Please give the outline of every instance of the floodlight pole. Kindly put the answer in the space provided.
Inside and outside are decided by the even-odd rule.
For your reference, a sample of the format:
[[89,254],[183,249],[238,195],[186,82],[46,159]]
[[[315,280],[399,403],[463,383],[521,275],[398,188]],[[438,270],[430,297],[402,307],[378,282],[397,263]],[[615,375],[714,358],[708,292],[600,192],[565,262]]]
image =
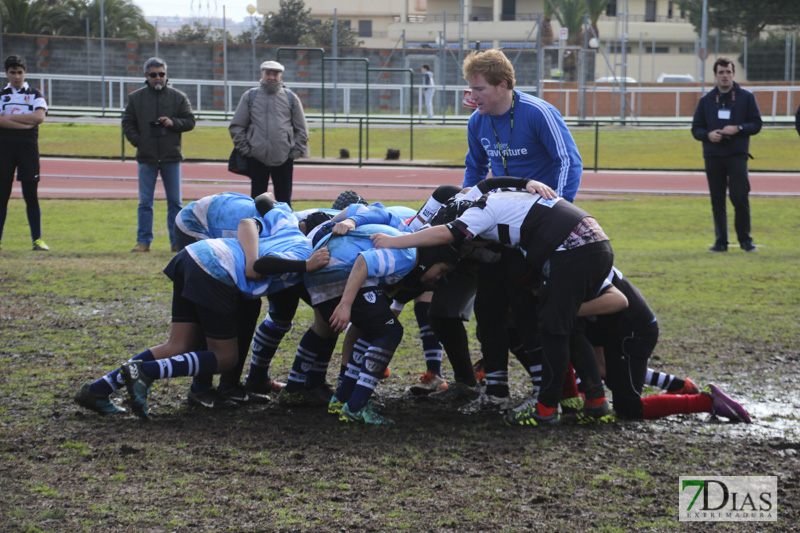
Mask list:
[[707,5],[707,0],[703,0],[701,30],[701,68],[700,79],[702,92],[705,92],[705,77],[706,69],[707,47],[708,20]]

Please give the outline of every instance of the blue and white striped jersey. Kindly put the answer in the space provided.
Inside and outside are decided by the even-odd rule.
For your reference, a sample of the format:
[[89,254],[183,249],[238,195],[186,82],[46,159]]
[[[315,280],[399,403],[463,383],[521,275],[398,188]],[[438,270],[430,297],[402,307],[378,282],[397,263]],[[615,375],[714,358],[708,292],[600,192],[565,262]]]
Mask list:
[[351,269],[360,255],[367,263],[368,277],[363,286],[376,286],[380,284],[392,284],[398,281],[415,267],[417,256],[416,249],[376,249],[369,236],[375,233],[385,233],[391,235],[401,235],[402,232],[389,226],[376,224],[367,224],[350,231],[344,236],[329,235],[320,240],[315,249],[327,246],[330,253],[330,261],[326,267],[316,272],[304,274],[305,284],[314,305],[342,296]]
[[[186,248],[193,260],[211,276],[227,285],[236,288],[247,298],[255,298],[274,293],[302,282],[302,273],[286,273],[267,277],[265,280],[253,281],[245,278],[245,255],[237,239],[232,238],[206,239],[192,244]],[[293,214],[289,208],[279,208],[270,210],[263,218],[255,219],[260,228],[258,257],[272,255],[293,260],[307,260],[312,252],[310,241],[300,232]]]
[[235,238],[239,222],[246,218],[260,218],[253,199],[243,194],[232,192],[226,192],[205,197],[187,204],[180,212],[176,220],[176,224],[181,231],[199,240],[213,238]]

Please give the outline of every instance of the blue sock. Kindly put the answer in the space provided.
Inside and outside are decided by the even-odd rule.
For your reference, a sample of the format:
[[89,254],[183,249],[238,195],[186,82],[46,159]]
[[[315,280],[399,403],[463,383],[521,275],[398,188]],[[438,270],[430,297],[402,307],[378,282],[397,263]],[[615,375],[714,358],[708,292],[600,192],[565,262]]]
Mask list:
[[305,387],[312,389],[325,384],[329,365],[331,359],[335,348],[338,336],[334,336],[323,340],[318,352],[317,357],[308,375]]
[[267,315],[266,319],[261,323],[254,334],[249,372],[247,377],[247,381],[254,384],[263,384],[269,382],[269,367],[281,341],[287,332],[291,330],[292,324],[288,323],[284,324],[273,321],[270,315]]
[[216,373],[217,365],[217,359],[215,353],[208,351],[198,351],[179,355],[142,364],[141,369],[142,373],[152,379],[161,379],[184,376],[194,376],[200,374],[212,374]]
[[443,353],[443,348],[438,338],[430,326],[429,312],[430,306],[430,302],[416,302],[414,308],[415,316],[419,327],[420,337],[425,358],[426,370],[430,371],[441,377],[441,369]]
[[305,387],[308,376],[316,361],[320,350],[324,345],[324,339],[315,333],[312,329],[308,329],[298,345],[294,361],[285,388],[286,392],[295,392]]
[[[107,374],[90,385],[90,391],[97,396],[108,396],[123,386],[123,382],[120,373],[120,367]],[[153,361],[154,358],[149,348],[130,359],[130,361],[139,360],[146,362]]]
[[349,362],[343,366],[343,373],[341,374],[339,384],[336,392],[336,396],[340,401],[345,402],[350,399],[356,386],[364,359],[365,351],[369,348],[369,343],[362,339],[358,339],[355,344]]
[[347,401],[348,407],[351,412],[356,412],[366,406],[386,368],[390,362],[397,347],[402,339],[403,329],[399,327],[388,330],[379,337],[373,340],[364,356],[357,382],[351,396]]

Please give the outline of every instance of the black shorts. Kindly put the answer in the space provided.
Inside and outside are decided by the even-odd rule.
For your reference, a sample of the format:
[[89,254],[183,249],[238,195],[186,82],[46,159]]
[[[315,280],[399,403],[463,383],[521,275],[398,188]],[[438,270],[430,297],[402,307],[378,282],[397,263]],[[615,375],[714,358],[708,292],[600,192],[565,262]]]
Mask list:
[[537,311],[540,332],[555,335],[568,335],[578,326],[577,313],[582,303],[596,297],[613,264],[613,252],[609,241],[602,241],[551,254],[549,264],[545,266],[538,296],[539,304]]
[[[376,287],[367,287],[359,290],[351,308],[351,323],[361,331],[364,338],[370,340],[378,337],[393,327],[397,327],[398,321],[391,309],[392,299],[383,290]],[[316,306],[323,318],[328,322],[333,312],[340,302],[340,298],[335,298],[321,303]]]
[[2,142],[0,145],[0,181],[13,181],[15,173],[18,181],[22,182],[29,181],[39,181],[40,177],[40,169],[38,145],[34,143],[22,142]]
[[456,270],[448,276],[446,284],[434,290],[429,313],[431,317],[442,318],[458,318],[464,321],[469,321],[473,310],[477,288],[478,271],[480,264],[470,260],[460,261]]
[[163,271],[173,282],[172,322],[200,323],[206,337],[216,339],[229,339],[238,337],[237,312],[237,304],[239,300],[239,291],[215,279],[207,273],[183,250],[176,255]]

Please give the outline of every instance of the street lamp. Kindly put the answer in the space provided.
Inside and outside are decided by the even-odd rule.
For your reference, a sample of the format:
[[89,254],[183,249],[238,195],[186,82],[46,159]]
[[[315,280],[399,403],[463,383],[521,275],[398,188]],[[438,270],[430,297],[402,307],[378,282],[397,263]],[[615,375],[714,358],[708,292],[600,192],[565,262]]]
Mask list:
[[249,4],[246,8],[251,17],[251,37],[252,59],[252,67],[254,73],[258,74],[258,70],[256,68],[257,63],[256,63],[255,40],[255,30],[254,15],[257,9],[255,5]]

